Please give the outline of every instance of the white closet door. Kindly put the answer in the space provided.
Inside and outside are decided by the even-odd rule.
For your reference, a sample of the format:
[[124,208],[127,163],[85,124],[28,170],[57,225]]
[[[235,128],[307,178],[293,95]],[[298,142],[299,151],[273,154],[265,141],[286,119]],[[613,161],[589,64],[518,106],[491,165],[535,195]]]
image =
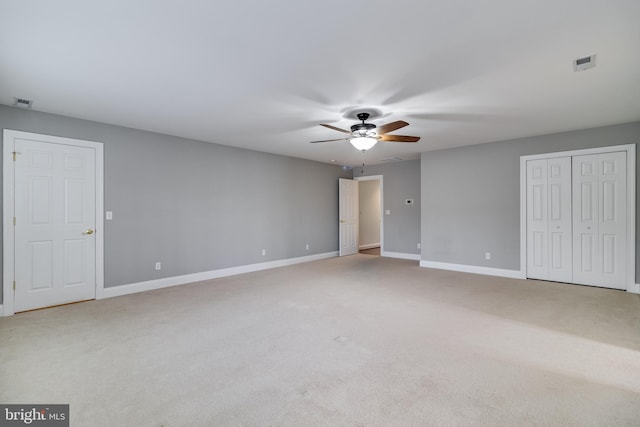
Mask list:
[[571,161],[569,157],[527,161],[527,277],[546,280],[563,281],[572,281],[571,200]]
[[571,182],[571,157],[548,159],[548,185],[549,251],[549,280],[567,282],[572,281],[572,247]]
[[626,263],[626,152],[611,153],[573,157],[573,247],[574,251],[573,266],[573,276],[576,283],[622,289],[626,289],[625,279]]
[[527,162],[527,277],[537,279],[548,280],[549,276],[548,247],[548,240],[547,171],[547,160],[533,160]]

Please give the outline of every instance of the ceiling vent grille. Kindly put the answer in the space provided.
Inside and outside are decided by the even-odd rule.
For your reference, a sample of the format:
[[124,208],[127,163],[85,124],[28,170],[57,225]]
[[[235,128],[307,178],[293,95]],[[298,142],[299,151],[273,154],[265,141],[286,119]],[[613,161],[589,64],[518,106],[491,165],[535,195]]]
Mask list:
[[26,108],[31,109],[31,108],[33,104],[33,100],[31,100],[24,98],[20,98],[14,97],[14,101],[13,104],[14,106]]
[[586,57],[580,58],[579,58],[573,61],[573,67],[575,72],[580,71],[586,70],[592,68],[596,66],[596,55],[594,54]]

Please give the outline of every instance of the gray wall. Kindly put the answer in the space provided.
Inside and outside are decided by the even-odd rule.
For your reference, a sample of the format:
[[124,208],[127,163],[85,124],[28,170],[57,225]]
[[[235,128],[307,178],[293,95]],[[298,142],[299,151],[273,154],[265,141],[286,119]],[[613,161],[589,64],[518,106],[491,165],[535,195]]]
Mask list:
[[[614,145],[635,144],[640,141],[640,122],[632,123],[486,144],[422,153],[421,170],[422,212],[421,216],[422,236],[422,260],[514,270],[520,270],[520,156]],[[490,262],[484,259],[485,252],[492,252]],[[635,252],[640,257],[640,250]],[[636,274],[640,273],[636,266]]]
[[[354,168],[354,178],[361,176],[383,175],[383,196],[384,210],[391,210],[391,215],[383,215],[384,229],[383,249],[387,252],[395,252],[409,254],[421,254],[417,246],[420,241],[421,196],[420,191],[421,182],[420,177],[420,160],[406,161],[365,167],[362,175],[360,167]],[[405,205],[405,199],[414,199],[414,205]]]
[[[344,171],[338,166],[274,155],[60,116],[0,106],[0,128],[10,129],[97,141],[104,143],[105,197],[105,210],[113,211],[114,220],[105,222],[105,286],[109,287],[149,280],[262,262],[336,251],[338,247],[338,177],[351,177],[351,171]],[[162,261],[162,271],[154,271],[155,261]],[[263,248],[267,250],[267,256],[260,255]],[[310,250],[304,248],[308,242]]]
[[370,245],[380,244],[380,224],[381,220],[380,193],[380,181],[376,179],[368,180],[359,181],[359,247]]

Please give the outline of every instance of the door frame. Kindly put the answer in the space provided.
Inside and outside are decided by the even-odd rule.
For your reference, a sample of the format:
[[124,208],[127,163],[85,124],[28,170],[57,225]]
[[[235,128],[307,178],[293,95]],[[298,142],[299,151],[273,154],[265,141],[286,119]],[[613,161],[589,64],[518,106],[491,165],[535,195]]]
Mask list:
[[619,145],[540,154],[521,156],[520,161],[520,274],[526,279],[527,245],[526,220],[526,178],[526,163],[530,160],[550,159],[560,157],[567,157],[625,151],[627,160],[627,250],[627,264],[626,278],[627,292],[637,293],[635,281],[636,257],[636,163],[636,144]]
[[104,288],[104,172],[103,144],[99,142],[68,138],[35,133],[4,129],[3,134],[3,286],[2,293],[3,297],[2,304],[2,316],[9,316],[14,314],[13,282],[15,275],[15,237],[13,219],[15,210],[14,201],[15,184],[14,180],[13,143],[14,138],[36,139],[40,142],[94,149],[96,154],[95,163],[95,187],[96,205],[95,216],[96,232],[95,236],[96,248],[95,254],[96,260],[95,265],[96,299],[103,298]]
[[363,176],[352,178],[356,181],[375,180],[379,180],[380,204],[379,208],[380,210],[380,255],[383,256],[384,248],[384,213],[383,209],[384,205],[383,177],[383,175],[372,175],[370,176]]

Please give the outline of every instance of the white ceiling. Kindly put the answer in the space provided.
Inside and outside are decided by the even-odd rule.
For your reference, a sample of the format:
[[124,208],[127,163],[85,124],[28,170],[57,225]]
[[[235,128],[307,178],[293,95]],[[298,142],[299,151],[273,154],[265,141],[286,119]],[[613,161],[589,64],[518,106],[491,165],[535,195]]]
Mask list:
[[[412,159],[424,151],[640,120],[640,1],[636,0],[366,0],[271,0],[216,0],[113,0],[98,2],[82,0],[1,1],[0,7],[0,103],[11,105],[14,96],[34,99],[33,109],[217,143],[326,162],[360,164],[362,155],[345,141],[309,145],[310,140],[338,138],[344,135],[317,125],[325,122],[345,129],[355,122],[343,115],[357,107],[376,108],[384,113],[375,124],[404,119],[411,125],[395,133],[423,137],[418,144],[379,143],[364,156],[369,165],[391,157]],[[597,53],[597,68],[574,73],[572,60]]]

